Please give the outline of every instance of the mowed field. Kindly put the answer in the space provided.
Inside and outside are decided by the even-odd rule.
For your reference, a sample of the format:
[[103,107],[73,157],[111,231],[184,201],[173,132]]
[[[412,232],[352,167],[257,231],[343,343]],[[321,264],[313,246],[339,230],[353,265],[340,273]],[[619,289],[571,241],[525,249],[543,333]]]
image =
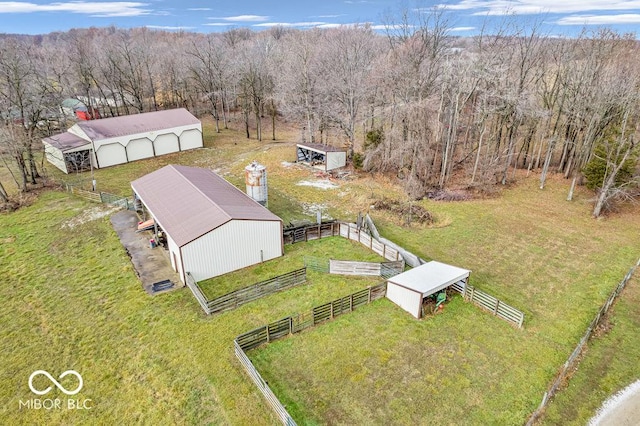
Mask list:
[[[573,202],[565,202],[568,181],[552,178],[543,192],[538,189],[535,175],[491,199],[452,203],[420,202],[439,218],[436,226],[401,227],[398,219],[384,212],[370,211],[382,234],[424,257],[471,269],[471,283],[526,313],[525,330],[518,330],[456,297],[437,316],[418,321],[384,299],[326,324],[249,352],[250,357],[299,424],[522,424],[539,403],[546,386],[574,347],[602,302],[638,257],[640,214],[631,208],[603,220],[590,219],[590,194],[579,189]],[[363,288],[368,283],[344,277],[332,284],[319,273],[306,284],[209,319],[187,289],[151,297],[144,293],[107,217],[79,223],[95,205],[59,192],[44,192],[33,205],[0,217],[0,357],[0,424],[277,424],[277,420],[234,358],[232,340],[240,333]],[[235,184],[242,184],[242,168],[255,159],[268,166],[270,208],[287,221],[313,216],[318,209],[328,216],[349,220],[382,197],[406,200],[391,178],[363,175],[336,183],[334,190],[296,184],[319,180],[311,171],[288,163],[295,158],[296,133],[281,133],[279,142],[247,140],[234,130],[215,135],[207,124],[204,149],[96,171],[99,190],[129,196],[129,181],[170,163],[213,168]],[[75,399],[91,399],[91,410],[20,410],[20,401],[33,397],[27,384],[30,373],[39,369],[59,374],[71,368],[83,374],[84,387]],[[593,371],[610,370],[607,380],[584,380],[597,391],[551,406],[548,422],[581,424],[610,392],[624,387],[635,373],[627,365],[638,360],[632,351],[615,354],[620,362],[595,361]],[[368,254],[330,239],[309,244],[309,250],[344,259]],[[626,292],[616,314],[616,325],[638,320],[637,304],[625,302]],[[300,264],[306,245],[287,247],[292,266]],[[273,275],[277,268],[247,273],[247,285]],[[219,286],[238,287],[238,277]],[[625,333],[613,345],[634,336]],[[49,166],[50,175],[63,177]],[[52,396],[67,398],[55,389]],[[206,291],[217,292],[215,283]]]

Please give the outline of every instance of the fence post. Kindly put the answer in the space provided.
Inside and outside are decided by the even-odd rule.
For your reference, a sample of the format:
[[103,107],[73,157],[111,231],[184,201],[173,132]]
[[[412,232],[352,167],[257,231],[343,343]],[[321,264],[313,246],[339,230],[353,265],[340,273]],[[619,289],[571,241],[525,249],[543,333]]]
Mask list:
[[382,256],[385,260],[386,258],[386,244],[383,243],[383,251]]
[[494,315],[497,315],[500,302],[501,301],[497,299],[496,304],[494,311]]
[[289,334],[293,334],[293,318],[291,317],[289,317]]
[[350,296],[350,311],[353,311],[353,292]]
[[331,302],[330,307],[330,318],[333,319],[334,317],[334,304],[335,303]]
[[271,342],[270,341],[269,329],[269,325],[266,325],[265,327],[266,331],[266,335],[267,343]]
[[368,303],[371,303],[371,295],[372,289],[370,285],[368,288]]

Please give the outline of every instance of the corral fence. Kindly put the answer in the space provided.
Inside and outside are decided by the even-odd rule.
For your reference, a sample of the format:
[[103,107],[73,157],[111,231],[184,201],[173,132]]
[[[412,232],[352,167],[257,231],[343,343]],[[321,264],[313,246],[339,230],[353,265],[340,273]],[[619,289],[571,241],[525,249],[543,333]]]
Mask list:
[[399,274],[403,272],[405,266],[404,261],[380,262],[373,262],[353,261],[329,259],[317,257],[305,256],[304,263],[307,269],[318,272],[341,275],[366,276],[380,276],[386,279]]
[[551,398],[556,394],[561,386],[568,378],[570,374],[577,366],[580,356],[583,352],[590,338],[601,322],[604,318],[609,309],[621,293],[633,275],[635,271],[640,265],[640,258],[635,265],[631,267],[627,273],[610,295],[606,301],[599,310],[576,347],[568,358],[551,384],[549,388],[544,394],[540,405],[532,414],[526,424],[528,426],[534,425],[543,412]]
[[340,222],[326,222],[320,224],[308,225],[292,228],[285,229],[283,232],[283,240],[285,244],[291,244],[329,237],[336,236],[341,236],[345,238],[359,242],[384,258],[391,261],[403,260],[398,250],[373,238],[365,232],[361,232],[359,227],[355,224]]
[[462,295],[465,300],[471,302],[480,307],[490,312],[494,315],[507,321],[515,325],[521,329],[524,321],[524,313],[494,297],[477,289],[469,284],[461,285],[458,283],[454,283],[451,287]]
[[234,351],[241,364],[258,389],[264,396],[270,406],[284,425],[292,426],[296,424],[283,405],[278,399],[247,356],[245,352],[266,343],[276,340],[334,318],[339,315],[349,312],[370,302],[384,297],[386,293],[386,282],[382,284],[359,291],[350,295],[316,307],[309,312],[284,318],[238,336],[234,341]]
[[284,229],[283,232],[283,238],[284,244],[292,244],[300,242],[304,242],[317,239],[334,236],[339,233],[339,222],[323,222],[323,223],[311,225],[304,225],[296,227]]
[[186,281],[187,285],[207,315],[210,315],[235,309],[245,304],[277,292],[294,287],[306,282],[306,268],[301,268],[269,279],[235,291],[226,294],[211,300],[208,300],[198,283],[189,272],[185,273],[187,277]]
[[124,197],[104,192],[91,191],[83,189],[78,185],[67,183],[62,183],[67,192],[88,200],[94,202],[106,204],[129,210],[135,210],[135,204],[132,198]]

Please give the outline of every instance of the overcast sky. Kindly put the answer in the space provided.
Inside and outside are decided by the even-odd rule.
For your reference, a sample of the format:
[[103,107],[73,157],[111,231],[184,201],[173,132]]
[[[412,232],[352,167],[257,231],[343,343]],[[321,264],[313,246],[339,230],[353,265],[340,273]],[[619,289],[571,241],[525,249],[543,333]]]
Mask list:
[[542,23],[539,30],[548,35],[577,35],[585,26],[592,30],[605,25],[620,32],[634,32],[640,34],[640,0],[432,0],[419,2],[383,0],[206,0],[86,1],[61,1],[35,0],[0,2],[0,32],[7,33],[39,34],[82,27],[115,25],[124,28],[144,26],[160,29],[204,32],[223,31],[235,27],[246,27],[259,30],[278,25],[295,28],[330,27],[341,25],[370,23],[375,28],[382,28],[384,13],[398,11],[401,4],[412,10],[425,10],[435,6],[446,7],[453,34],[470,35],[477,33],[485,22],[489,29],[507,15],[515,15],[517,20]]

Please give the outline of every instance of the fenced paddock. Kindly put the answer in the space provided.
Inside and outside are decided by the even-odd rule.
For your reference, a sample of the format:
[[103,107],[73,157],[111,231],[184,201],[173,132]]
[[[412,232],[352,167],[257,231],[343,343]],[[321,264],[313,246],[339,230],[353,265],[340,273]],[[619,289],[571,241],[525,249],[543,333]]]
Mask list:
[[609,309],[624,289],[626,285],[640,265],[640,258],[637,262],[634,266],[633,265],[613,291],[599,310],[587,329],[584,335],[579,342],[564,364],[546,392],[544,394],[540,405],[531,415],[525,426],[532,426],[543,412],[549,401],[558,391],[561,386],[567,379],[569,374],[577,365],[580,357],[593,333],[604,318]]
[[186,273],[187,278],[186,281],[187,285],[207,315],[210,315],[235,309],[245,304],[277,292],[297,286],[306,282],[306,268],[302,268],[287,273],[226,294],[211,300],[208,300],[201,288],[189,272]]
[[310,312],[294,315],[281,319],[238,336],[234,341],[234,353],[247,373],[284,425],[292,426],[296,424],[283,405],[278,399],[247,356],[245,352],[261,345],[301,331],[334,318],[340,315],[350,312],[359,307],[384,297],[386,292],[386,282],[376,286],[367,288],[331,302],[314,307]]

